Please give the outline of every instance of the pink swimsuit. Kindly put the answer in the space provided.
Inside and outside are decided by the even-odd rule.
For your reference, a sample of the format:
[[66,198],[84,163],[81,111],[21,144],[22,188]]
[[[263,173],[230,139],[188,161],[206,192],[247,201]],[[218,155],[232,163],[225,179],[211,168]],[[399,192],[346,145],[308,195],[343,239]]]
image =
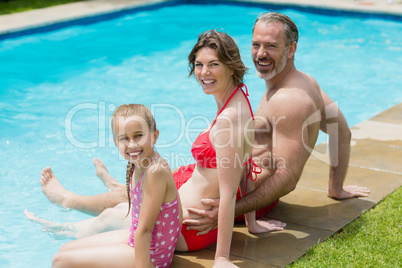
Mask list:
[[[171,264],[177,240],[180,234],[182,227],[179,216],[179,204],[177,195],[174,201],[167,203],[162,203],[162,205],[153,230],[152,233],[150,253],[150,257],[152,262],[156,268],[161,267],[169,267]],[[132,224],[130,228],[130,235],[128,245],[134,248],[134,237],[138,224],[142,198],[142,194],[141,183],[144,175],[143,174],[133,190],[130,183],[130,189],[132,204]]]

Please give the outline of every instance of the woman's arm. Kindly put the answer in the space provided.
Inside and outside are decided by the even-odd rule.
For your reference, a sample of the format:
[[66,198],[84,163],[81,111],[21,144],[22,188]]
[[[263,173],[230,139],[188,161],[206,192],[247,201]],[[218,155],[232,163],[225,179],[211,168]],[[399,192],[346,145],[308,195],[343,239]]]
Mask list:
[[229,257],[234,221],[234,212],[235,208],[236,194],[240,181],[243,167],[241,162],[243,157],[243,139],[244,141],[243,131],[237,131],[242,127],[238,119],[238,110],[228,108],[220,115],[214,127],[213,144],[216,152],[217,162],[217,171],[219,186],[220,199],[218,217],[218,235],[215,259],[215,265],[230,263]]

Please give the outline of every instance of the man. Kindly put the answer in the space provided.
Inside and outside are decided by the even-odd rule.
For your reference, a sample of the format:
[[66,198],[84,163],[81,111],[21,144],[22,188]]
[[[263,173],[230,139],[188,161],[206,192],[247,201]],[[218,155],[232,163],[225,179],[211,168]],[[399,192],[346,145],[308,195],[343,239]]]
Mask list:
[[[236,216],[261,208],[265,213],[274,206],[276,200],[294,190],[300,178],[303,169],[314,147],[320,129],[329,135],[330,163],[330,176],[327,194],[330,198],[342,199],[368,196],[369,190],[364,187],[343,185],[349,161],[349,157],[351,133],[341,112],[333,102],[320,88],[317,82],[310,76],[295,69],[294,58],[297,49],[298,33],[297,27],[291,19],[281,13],[269,12],[258,17],[253,27],[252,52],[252,57],[258,76],[266,82],[266,90],[256,110],[256,118],[255,125],[256,129],[253,153],[253,161],[263,169],[255,182],[255,190],[236,202]],[[102,194],[102,200],[99,196],[83,197],[69,193],[61,186],[52,172],[46,179],[42,181],[42,189],[51,202],[55,202],[55,197],[63,195],[63,200],[56,200],[58,204],[77,209],[96,215],[106,208],[116,206],[126,194],[124,189],[117,187],[115,191]],[[203,204],[213,206],[212,210],[202,210],[190,209],[192,213],[198,214],[201,218],[197,220],[186,220],[185,223],[202,234],[207,232],[216,226],[219,200],[203,200]],[[113,179],[108,175],[105,167],[98,162],[99,167],[94,161],[96,168],[103,171],[104,182],[112,184]],[[50,173],[49,169],[45,173]]]

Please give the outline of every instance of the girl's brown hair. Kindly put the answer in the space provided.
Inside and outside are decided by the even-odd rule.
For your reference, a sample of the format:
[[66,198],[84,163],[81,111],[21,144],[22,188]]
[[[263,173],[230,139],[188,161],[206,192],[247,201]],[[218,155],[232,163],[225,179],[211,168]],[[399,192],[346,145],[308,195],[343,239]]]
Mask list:
[[[141,116],[145,121],[151,133],[155,133],[156,129],[156,123],[154,118],[152,114],[149,109],[145,106],[140,104],[129,104],[127,105],[122,105],[117,108],[112,115],[111,124],[114,142],[117,144],[116,131],[115,127],[117,122],[119,122],[119,119],[124,119],[128,117],[136,115],[137,116]],[[130,212],[131,201],[130,192],[130,178],[133,172],[134,167],[134,163],[128,162],[126,172],[126,189],[128,197],[129,205],[128,212],[126,218]]]

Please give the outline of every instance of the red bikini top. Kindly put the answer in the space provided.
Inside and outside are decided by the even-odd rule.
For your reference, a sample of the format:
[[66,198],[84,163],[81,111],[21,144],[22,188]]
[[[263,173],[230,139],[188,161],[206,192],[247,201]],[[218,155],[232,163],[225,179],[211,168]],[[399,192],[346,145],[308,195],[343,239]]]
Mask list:
[[[216,157],[216,152],[211,142],[209,137],[210,131],[214,125],[219,115],[225,108],[231,99],[240,88],[248,103],[253,120],[254,118],[250,103],[247,97],[248,96],[248,92],[247,88],[244,84],[240,84],[237,88],[232,94],[226,102],[222,108],[217,114],[211,126],[208,130],[201,133],[199,135],[194,142],[191,149],[192,155],[195,160],[200,167],[213,168],[217,168]],[[242,88],[243,86],[247,92],[245,94]]]

